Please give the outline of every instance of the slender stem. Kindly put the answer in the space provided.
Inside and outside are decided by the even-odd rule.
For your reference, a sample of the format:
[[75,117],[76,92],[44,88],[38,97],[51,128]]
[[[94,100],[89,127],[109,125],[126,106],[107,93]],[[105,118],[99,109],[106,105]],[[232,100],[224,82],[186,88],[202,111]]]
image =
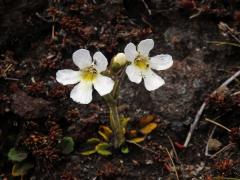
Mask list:
[[229,42],[215,41],[207,41],[207,43],[215,44],[220,45],[228,45],[233,46],[240,47],[240,44],[236,43]]
[[109,94],[105,96],[104,97],[109,107],[110,113],[110,124],[111,128],[113,131],[113,144],[115,148],[118,148],[124,143],[125,139],[122,125],[121,124],[119,115],[117,107],[117,104],[114,98]]
[[207,118],[205,118],[205,121],[212,123],[228,131],[229,132],[230,132],[232,131],[228,128],[217,122]]

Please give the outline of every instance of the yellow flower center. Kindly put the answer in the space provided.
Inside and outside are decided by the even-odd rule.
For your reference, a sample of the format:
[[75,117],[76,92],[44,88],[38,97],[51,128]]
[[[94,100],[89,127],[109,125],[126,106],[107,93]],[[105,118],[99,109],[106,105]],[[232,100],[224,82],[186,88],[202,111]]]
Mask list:
[[139,55],[135,58],[134,63],[135,65],[141,69],[145,70],[149,68],[149,59],[148,58],[141,55]]
[[95,66],[90,66],[88,67],[83,70],[81,75],[83,80],[87,81],[91,81],[95,80],[97,75],[97,70],[93,67]]

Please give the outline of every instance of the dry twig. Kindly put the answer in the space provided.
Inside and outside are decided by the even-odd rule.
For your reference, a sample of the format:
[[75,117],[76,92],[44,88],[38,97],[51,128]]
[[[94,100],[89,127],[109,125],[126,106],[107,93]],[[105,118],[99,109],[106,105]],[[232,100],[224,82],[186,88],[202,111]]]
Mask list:
[[212,130],[209,136],[205,150],[205,156],[211,156],[209,153],[209,140],[212,139],[214,133],[216,129],[216,125],[215,125]]
[[158,154],[156,155],[160,154],[146,147],[142,146],[139,144],[132,141],[127,140],[125,141],[131,144],[134,144],[135,145],[143,150],[146,150],[154,154]]
[[179,158],[177,154],[176,150],[171,138],[168,136],[167,136],[170,143],[172,147],[175,157],[178,163],[179,162],[180,162]]
[[[186,139],[184,145],[184,147],[187,147],[189,142],[190,142],[190,141],[192,134],[196,127],[204,110],[207,105],[207,102],[204,102],[201,106],[197,113],[193,122],[191,125],[191,126]],[[222,84],[217,89],[210,94],[213,95],[220,89],[227,86],[229,84],[240,75],[240,70],[238,71],[234,74]]]
[[230,132],[232,131],[228,128],[217,122],[207,118],[205,118],[205,121],[215,124],[215,125],[220,127],[228,131],[229,132]]
[[166,147],[166,151],[171,161],[172,165],[174,169],[174,170],[177,180],[179,180],[179,178],[177,170],[174,162],[172,158],[170,153],[169,152],[167,148]]
[[231,143],[227,145],[211,156],[210,159],[214,158],[216,156],[222,152],[223,152],[231,148],[232,148],[233,145],[235,145],[235,143]]

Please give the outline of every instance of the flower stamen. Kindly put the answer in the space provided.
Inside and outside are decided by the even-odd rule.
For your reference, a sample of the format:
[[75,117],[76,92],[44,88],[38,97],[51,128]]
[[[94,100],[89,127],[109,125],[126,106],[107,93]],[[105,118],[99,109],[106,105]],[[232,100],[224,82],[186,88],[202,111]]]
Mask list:
[[139,55],[135,58],[134,63],[135,65],[141,69],[145,70],[149,68],[149,59],[148,58],[141,55]]
[[92,65],[88,67],[86,67],[83,71],[82,69],[82,74],[81,75],[83,80],[88,81],[92,81],[96,79],[97,75],[97,71],[93,65]]

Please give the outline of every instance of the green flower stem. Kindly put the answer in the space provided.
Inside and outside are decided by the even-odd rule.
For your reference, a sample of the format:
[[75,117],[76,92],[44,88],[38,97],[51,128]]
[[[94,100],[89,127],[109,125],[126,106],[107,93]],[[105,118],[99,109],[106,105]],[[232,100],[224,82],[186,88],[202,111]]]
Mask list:
[[124,66],[120,71],[120,73],[118,79],[116,79],[114,87],[112,93],[111,93],[114,99],[117,99],[118,98],[121,82],[123,81],[125,74],[126,66]]
[[124,143],[125,139],[122,125],[121,124],[119,114],[118,112],[116,100],[109,94],[105,96],[104,97],[109,107],[110,113],[110,124],[111,128],[113,131],[113,142],[114,148],[118,148]]

